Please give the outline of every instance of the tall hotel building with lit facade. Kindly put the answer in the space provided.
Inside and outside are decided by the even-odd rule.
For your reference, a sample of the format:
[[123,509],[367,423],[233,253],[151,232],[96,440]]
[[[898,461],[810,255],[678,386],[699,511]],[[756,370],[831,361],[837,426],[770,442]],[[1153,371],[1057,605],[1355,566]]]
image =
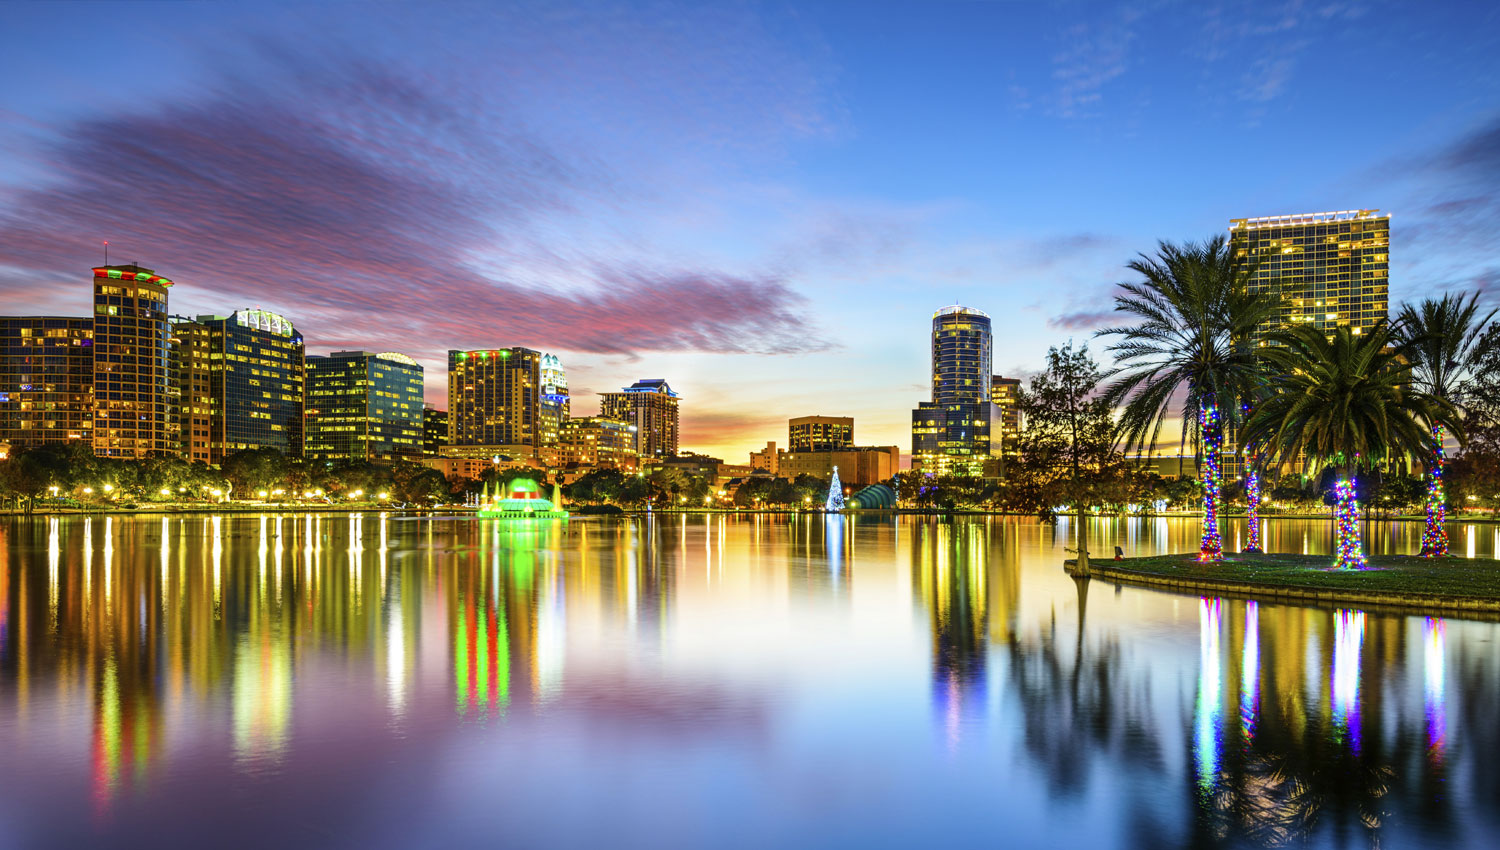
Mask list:
[[448,414],[449,444],[441,449],[444,455],[463,457],[505,456],[518,459],[541,457],[557,445],[568,408],[566,377],[556,356],[521,347],[448,351]]
[[306,433],[304,455],[310,459],[379,461],[416,460],[424,455],[423,367],[407,355],[391,352],[341,351],[325,356],[306,356]]
[[982,475],[991,456],[991,403],[992,337],[990,317],[980,310],[955,305],[939,309],[933,316],[931,341],[932,399],[912,411],[912,469],[929,474]]
[[180,451],[179,425],[172,413],[177,404],[172,371],[171,327],[168,315],[168,290],[172,281],[136,264],[94,267],[93,366],[93,412],[92,441],[96,456],[131,458],[177,455]]
[[1275,294],[1280,305],[1275,317],[1257,330],[1258,337],[1278,328],[1307,323],[1327,332],[1346,325],[1356,334],[1388,317],[1390,215],[1380,215],[1377,209],[1233,219],[1229,227],[1231,249],[1237,261],[1252,265],[1251,289]]
[[636,452],[642,459],[673,457],[677,455],[679,444],[679,410],[680,396],[662,379],[642,379],[620,391],[601,394],[601,414],[603,418],[624,422],[635,427]]
[[226,456],[245,449],[273,448],[293,456],[303,454],[304,406],[304,341],[289,320],[278,314],[258,309],[243,309],[227,317],[205,315],[192,319],[178,317],[173,322],[175,384],[180,395],[177,407],[181,438],[180,453],[190,460],[218,464]]

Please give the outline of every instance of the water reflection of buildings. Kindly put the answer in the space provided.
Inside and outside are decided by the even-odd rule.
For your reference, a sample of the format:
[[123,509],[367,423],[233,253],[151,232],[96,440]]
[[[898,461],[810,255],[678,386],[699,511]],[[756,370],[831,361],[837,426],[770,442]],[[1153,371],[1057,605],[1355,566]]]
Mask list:
[[[332,517],[317,516],[112,518],[76,517],[13,521],[0,532],[0,710],[14,719],[14,733],[23,736],[42,725],[62,723],[86,706],[90,717],[87,751],[97,800],[103,805],[121,789],[149,782],[166,750],[168,718],[189,723],[169,737],[210,734],[212,706],[223,705],[229,724],[228,749],[240,768],[253,771],[283,758],[298,690],[316,690],[317,671],[338,657],[366,658],[383,672],[393,712],[404,705],[423,617],[421,586],[439,580],[431,556],[424,565],[411,556],[405,569],[391,569],[391,520],[373,514]],[[407,538],[419,534],[420,524],[405,525]]]
[[984,714],[989,685],[988,651],[991,637],[1007,641],[1014,629],[1019,592],[1019,559],[1003,555],[991,565],[992,546],[1015,546],[1015,535],[994,531],[994,519],[915,524],[909,531],[914,595],[926,613],[931,633],[933,704],[951,739],[956,741],[963,723]]

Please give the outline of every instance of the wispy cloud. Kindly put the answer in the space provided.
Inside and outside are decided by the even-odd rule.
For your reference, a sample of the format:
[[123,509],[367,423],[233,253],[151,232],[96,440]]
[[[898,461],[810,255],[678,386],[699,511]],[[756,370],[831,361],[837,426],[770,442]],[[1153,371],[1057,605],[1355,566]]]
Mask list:
[[[568,351],[628,354],[643,351],[766,352],[803,351],[819,347],[790,278],[645,250],[619,251],[594,239],[595,216],[629,217],[631,209],[654,202],[589,145],[566,136],[532,131],[524,114],[468,94],[462,80],[434,78],[407,68],[274,46],[263,50],[259,66],[279,69],[266,80],[240,68],[206,90],[151,109],[86,117],[52,130],[40,145],[50,171],[45,180],[0,200],[0,304],[23,310],[46,299],[37,282],[82,278],[107,237],[117,260],[137,259],[178,280],[173,307],[224,310],[255,303],[288,313],[320,348],[359,345],[403,350],[434,362],[447,347],[519,343]],[[800,106],[789,106],[808,127],[818,122]]]
[[1053,56],[1053,79],[1058,83],[1052,111],[1066,119],[1090,115],[1103,97],[1103,91],[1107,84],[1126,73],[1131,64],[1131,52],[1138,35],[1138,25],[1145,14],[1144,6],[1128,4],[1106,19],[1078,23],[1067,29],[1062,36],[1067,45]]
[[1051,317],[1048,321],[1048,326],[1056,330],[1073,331],[1093,331],[1110,325],[1118,319],[1118,315],[1112,310],[1094,311],[1079,311],[1066,313]]

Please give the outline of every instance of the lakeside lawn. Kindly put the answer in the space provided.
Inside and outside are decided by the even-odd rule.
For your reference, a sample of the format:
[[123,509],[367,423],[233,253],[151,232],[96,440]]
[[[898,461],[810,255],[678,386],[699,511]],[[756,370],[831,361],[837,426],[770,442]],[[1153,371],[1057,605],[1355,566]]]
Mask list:
[[1092,561],[1098,568],[1186,581],[1200,580],[1235,582],[1250,586],[1419,596],[1454,597],[1500,602],[1500,560],[1449,557],[1434,559],[1411,555],[1369,556],[1369,566],[1363,570],[1339,571],[1331,568],[1333,555],[1267,554],[1226,553],[1224,562],[1200,564],[1193,553]]

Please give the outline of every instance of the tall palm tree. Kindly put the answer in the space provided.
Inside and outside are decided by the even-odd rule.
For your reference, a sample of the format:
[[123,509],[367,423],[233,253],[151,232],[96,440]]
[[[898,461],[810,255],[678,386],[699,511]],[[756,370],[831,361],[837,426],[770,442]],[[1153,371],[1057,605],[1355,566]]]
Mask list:
[[[1455,398],[1460,382],[1470,375],[1485,349],[1480,340],[1481,334],[1497,312],[1492,309],[1481,318],[1477,291],[1467,298],[1454,294],[1404,305],[1398,317],[1394,335],[1408,348],[1414,380],[1429,394],[1451,401]],[[1434,423],[1432,435],[1434,448],[1428,476],[1427,521],[1420,554],[1430,557],[1448,555],[1448,544],[1445,525],[1446,504],[1443,487],[1444,435],[1441,426]]]
[[1191,444],[1200,461],[1206,508],[1199,560],[1220,560],[1222,555],[1217,519],[1220,483],[1218,471],[1224,428],[1234,426],[1241,418],[1242,405],[1260,384],[1260,372],[1252,336],[1256,326],[1272,316],[1276,302],[1268,295],[1250,291],[1249,282],[1255,266],[1236,260],[1222,234],[1201,243],[1160,243],[1155,258],[1143,254],[1126,266],[1141,279],[1119,284],[1124,293],[1115,297],[1115,310],[1137,319],[1137,325],[1105,328],[1099,334],[1118,338],[1108,349],[1118,364],[1103,398],[1112,405],[1124,404],[1120,424],[1124,444],[1146,452],[1154,451],[1162,428],[1180,399],[1181,447]]
[[1355,333],[1343,326],[1331,335],[1307,323],[1269,334],[1270,346],[1260,349],[1272,377],[1241,434],[1246,444],[1256,445],[1281,464],[1305,457],[1312,473],[1330,466],[1337,470],[1337,568],[1356,568],[1364,564],[1354,483],[1356,472],[1399,459],[1430,460],[1433,448],[1429,428],[1435,425],[1449,428],[1462,440],[1463,433],[1453,404],[1411,382],[1410,349],[1384,322]]

